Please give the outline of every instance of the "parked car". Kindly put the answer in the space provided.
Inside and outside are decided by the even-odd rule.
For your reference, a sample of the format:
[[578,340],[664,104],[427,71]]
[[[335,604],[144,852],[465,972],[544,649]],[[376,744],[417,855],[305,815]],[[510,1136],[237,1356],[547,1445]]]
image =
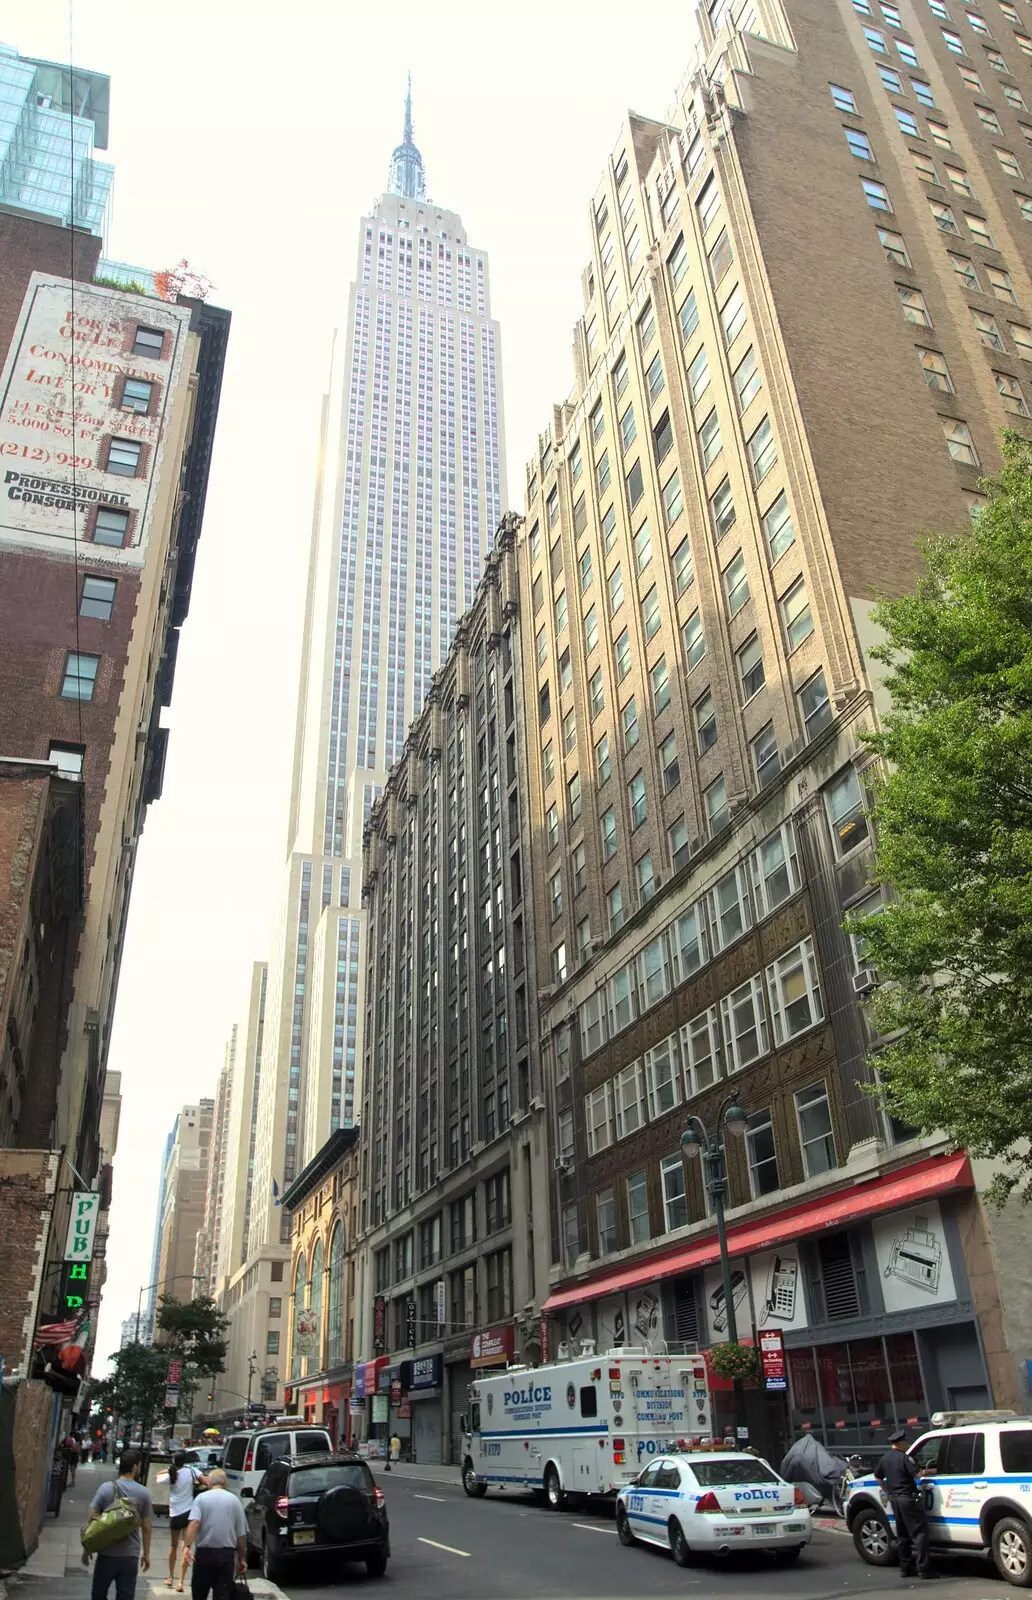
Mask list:
[[746,1549],[766,1549],[783,1562],[797,1559],[811,1539],[811,1521],[800,1492],[778,1475],[768,1463],[749,1453],[734,1451],[688,1450],[654,1458],[639,1476],[635,1484],[621,1490],[617,1498],[617,1530],[621,1543],[628,1546],[644,1541],[670,1550],[677,1565],[688,1566],[696,1554],[723,1555]]
[[295,1417],[285,1421],[233,1435],[227,1442],[223,1464],[227,1479],[227,1487],[240,1498],[245,1487],[256,1489],[265,1471],[277,1460],[285,1456],[318,1452],[333,1453],[334,1446],[328,1431],[321,1426],[305,1426]]
[[363,1561],[370,1577],[384,1576],[390,1551],[389,1526],[385,1497],[366,1462],[354,1454],[320,1452],[279,1458],[263,1475],[255,1491],[245,1486],[241,1492],[247,1524],[248,1554],[261,1564],[263,1577],[277,1583],[291,1567],[307,1559],[334,1556],[347,1561]]

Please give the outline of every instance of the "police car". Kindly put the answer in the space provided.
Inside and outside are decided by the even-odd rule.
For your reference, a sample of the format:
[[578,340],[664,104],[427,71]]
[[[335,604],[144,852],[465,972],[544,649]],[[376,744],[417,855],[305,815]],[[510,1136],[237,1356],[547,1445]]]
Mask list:
[[766,1462],[747,1452],[700,1449],[666,1454],[651,1461],[633,1483],[617,1496],[617,1530],[622,1544],[630,1546],[640,1541],[670,1549],[677,1565],[687,1566],[696,1554],[726,1555],[740,1549],[769,1549],[786,1562],[797,1558],[811,1537],[811,1522],[800,1491],[781,1478]]
[[[1016,1586],[1032,1587],[1032,1418],[999,1411],[934,1414],[931,1430],[918,1438],[907,1452],[918,1465],[933,1550],[943,1553],[991,1556],[1001,1577]],[[889,1499],[871,1474],[850,1483],[844,1512],[858,1552],[867,1563],[883,1567],[896,1561],[895,1524]]]

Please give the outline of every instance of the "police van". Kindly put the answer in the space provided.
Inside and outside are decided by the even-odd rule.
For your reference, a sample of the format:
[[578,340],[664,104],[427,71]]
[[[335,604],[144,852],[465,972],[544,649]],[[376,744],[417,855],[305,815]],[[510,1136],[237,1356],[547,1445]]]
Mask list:
[[650,1459],[689,1439],[698,1443],[712,1433],[712,1417],[705,1362],[701,1356],[672,1356],[624,1346],[598,1356],[588,1341],[577,1357],[535,1367],[510,1367],[506,1372],[478,1377],[470,1386],[468,1411],[463,1420],[462,1482],[468,1496],[481,1498],[488,1489],[541,1491],[552,1509],[561,1509],[568,1495],[612,1495],[634,1480]]
[[[919,1483],[929,1524],[931,1547],[940,1553],[991,1556],[1001,1577],[1015,1586],[1032,1587],[1032,1417],[1019,1417],[1009,1411],[972,1411],[935,1414],[931,1429],[916,1439],[907,1452],[919,1468]],[[844,1511],[858,1554],[869,1564],[883,1566],[895,1562],[895,1523],[889,1498],[871,1474],[851,1482]]]

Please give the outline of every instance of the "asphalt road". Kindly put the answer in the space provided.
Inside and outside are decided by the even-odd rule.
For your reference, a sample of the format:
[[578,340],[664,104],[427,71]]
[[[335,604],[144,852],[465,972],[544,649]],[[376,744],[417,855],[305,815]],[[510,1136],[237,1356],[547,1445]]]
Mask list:
[[[368,1579],[362,1566],[330,1567],[287,1576],[280,1587],[293,1600],[381,1594],[399,1600],[527,1600],[641,1600],[641,1596],[692,1594],[729,1600],[753,1600],[759,1587],[766,1596],[797,1600],[826,1600],[843,1594],[857,1600],[889,1594],[916,1600],[927,1591],[925,1583],[901,1580],[897,1568],[877,1569],[862,1563],[843,1532],[815,1529],[813,1542],[798,1563],[785,1567],[758,1553],[685,1569],[677,1568],[668,1554],[647,1547],[623,1548],[617,1539],[611,1510],[604,1507],[555,1514],[524,1496],[490,1493],[482,1500],[468,1500],[460,1485],[377,1474],[387,1496],[391,1525],[392,1556],[385,1579]],[[1021,1593],[1000,1580],[987,1562],[947,1559],[936,1564],[946,1580],[930,1590],[941,1600],[1003,1600]]]

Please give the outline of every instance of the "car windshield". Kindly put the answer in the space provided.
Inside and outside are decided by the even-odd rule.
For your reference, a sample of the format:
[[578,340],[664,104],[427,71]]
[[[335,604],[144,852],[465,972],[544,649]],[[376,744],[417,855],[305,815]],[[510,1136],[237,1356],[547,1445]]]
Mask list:
[[700,1485],[709,1488],[779,1482],[777,1475],[765,1464],[754,1459],[744,1460],[691,1461],[691,1469]]
[[341,1486],[367,1490],[369,1483],[367,1469],[360,1463],[302,1467],[291,1473],[288,1494],[293,1495],[310,1495]]

